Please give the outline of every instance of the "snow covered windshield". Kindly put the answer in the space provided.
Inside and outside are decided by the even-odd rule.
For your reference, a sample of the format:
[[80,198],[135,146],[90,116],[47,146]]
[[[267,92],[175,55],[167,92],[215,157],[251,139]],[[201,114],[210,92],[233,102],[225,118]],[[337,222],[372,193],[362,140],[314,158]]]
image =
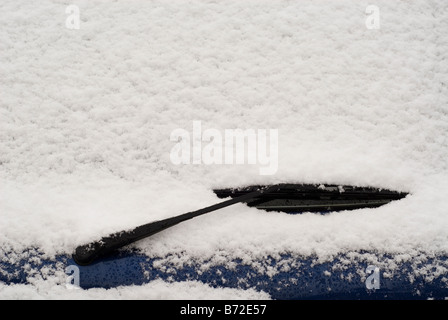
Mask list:
[[[255,260],[285,252],[329,262],[335,256],[364,251],[396,255],[398,260],[413,261],[417,255],[445,255],[448,251],[448,101],[447,26],[446,1],[376,1],[373,7],[358,1],[239,1],[143,1],[135,5],[128,1],[82,1],[71,6],[61,1],[2,0],[0,10],[0,259],[12,263],[26,257],[29,249],[37,250],[50,259],[60,254],[71,255],[77,246],[97,240],[103,236],[219,203],[215,190],[284,183],[322,186],[355,186],[392,191],[409,195],[375,208],[364,207],[321,215],[311,212],[296,215],[264,210],[241,203],[178,225],[132,246],[147,257],[166,257],[173,269],[195,261],[229,265],[236,260],[255,265]],[[36,292],[49,292],[66,279],[55,274],[52,282],[36,283]],[[14,287],[7,289],[0,283],[0,296],[16,296]],[[180,287],[155,284],[159,290],[177,291]]]

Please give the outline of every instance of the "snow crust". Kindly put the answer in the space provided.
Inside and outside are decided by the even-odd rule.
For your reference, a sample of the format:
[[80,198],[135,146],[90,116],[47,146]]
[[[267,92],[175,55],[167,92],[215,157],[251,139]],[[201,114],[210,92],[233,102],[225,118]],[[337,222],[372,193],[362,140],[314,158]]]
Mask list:
[[188,281],[184,282],[168,283],[161,280],[155,280],[150,283],[139,286],[130,286],[107,289],[109,290],[95,288],[87,290],[77,289],[68,289],[64,286],[56,282],[50,282],[47,280],[38,280],[32,285],[19,284],[6,286],[0,284],[0,296],[8,299],[21,300],[108,300],[206,300],[212,298],[218,300],[269,300],[269,295],[251,289],[247,290],[243,290],[227,288],[213,288],[200,282]]
[[[39,247],[48,257],[71,252],[78,246],[114,232],[218,203],[213,188],[284,182],[372,186],[410,192],[408,197],[380,208],[334,213],[330,215],[267,213],[239,204],[180,224],[135,245],[150,257],[168,257],[181,266],[192,259],[222,263],[238,258],[249,264],[270,255],[289,254],[328,260],[343,252],[365,250],[411,258],[420,254],[445,255],[448,251],[448,86],[448,7],[446,1],[375,1],[380,10],[381,28],[375,31],[365,27],[367,1],[232,1],[98,1],[72,1],[80,10],[80,30],[65,28],[67,1],[3,1],[0,5],[0,201],[0,259],[7,259],[6,253]],[[201,120],[203,128],[226,129],[279,129],[279,168],[274,176],[260,176],[258,165],[175,165],[170,162],[170,133],[178,127],[191,131],[194,120]],[[141,293],[148,298],[176,298],[188,292],[187,297],[232,297],[236,292],[208,288],[196,283],[170,284],[159,282],[140,287],[70,293],[49,282],[36,282],[34,287],[0,285],[0,298],[42,297],[131,298]],[[254,292],[241,292],[241,297],[263,297]],[[54,288],[54,293],[41,293],[42,288]]]

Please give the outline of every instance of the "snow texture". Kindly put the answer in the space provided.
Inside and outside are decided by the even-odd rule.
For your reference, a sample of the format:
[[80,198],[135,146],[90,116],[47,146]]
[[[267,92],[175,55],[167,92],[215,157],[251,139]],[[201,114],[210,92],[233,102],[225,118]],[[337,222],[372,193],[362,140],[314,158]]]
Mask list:
[[241,290],[226,288],[213,288],[198,282],[187,282],[167,283],[160,280],[155,280],[148,284],[139,286],[131,286],[114,288],[107,290],[94,288],[89,290],[75,289],[68,289],[64,286],[47,280],[37,280],[33,286],[27,285],[20,285],[0,286],[0,296],[10,299],[21,300],[94,300],[193,300],[201,300],[213,298],[219,300],[239,300],[243,299],[248,300],[260,299],[265,300],[269,299],[269,295],[251,290]]
[[[0,238],[1,255],[37,247],[49,257],[74,251],[75,247],[113,232],[200,208],[218,202],[212,188],[284,182],[372,186],[411,192],[408,197],[380,208],[334,213],[330,215],[267,213],[240,204],[188,221],[135,245],[150,256],[167,256],[180,266],[192,259],[222,263],[238,258],[248,262],[283,253],[329,259],[343,252],[362,250],[398,254],[409,257],[423,253],[440,254],[448,253],[448,60],[448,5],[446,1],[307,1],[227,0],[113,1],[3,0],[0,5]],[[203,129],[279,129],[278,172],[269,176],[259,175],[259,165],[174,165],[170,160],[172,130],[182,128],[191,132],[193,121],[201,121]],[[48,282],[36,281],[34,287],[0,285],[0,298],[104,297],[123,298],[142,296],[153,298],[209,298],[232,297],[236,292],[202,287],[199,283],[170,284],[158,282],[140,288],[70,292]],[[366,28],[366,8],[371,3],[380,8],[380,29]],[[68,4],[79,6],[80,29],[66,28]],[[241,292],[241,297],[263,297],[252,292]]]

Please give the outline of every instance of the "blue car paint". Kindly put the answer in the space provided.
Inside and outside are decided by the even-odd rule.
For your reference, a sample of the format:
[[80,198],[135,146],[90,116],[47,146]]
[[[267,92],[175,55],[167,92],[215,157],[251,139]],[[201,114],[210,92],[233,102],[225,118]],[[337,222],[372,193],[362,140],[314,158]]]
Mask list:
[[[312,257],[295,257],[285,254],[277,258],[269,257],[259,262],[272,267],[294,263],[294,268],[278,268],[274,274],[268,275],[239,260],[234,260],[234,268],[229,268],[224,265],[213,265],[204,270],[202,262],[193,262],[187,266],[175,267],[165,257],[151,258],[134,250],[123,250],[108,258],[88,266],[77,266],[70,256],[60,255],[53,259],[42,259],[36,250],[30,250],[29,257],[20,261],[10,262],[0,261],[0,281],[10,284],[29,284],[29,271],[49,273],[64,270],[68,279],[78,272],[80,287],[85,289],[96,288],[113,288],[121,286],[140,285],[159,279],[169,282],[189,281],[198,281],[213,287],[222,287],[242,289],[253,289],[268,293],[272,299],[281,300],[314,299],[445,299],[448,295],[447,274],[435,274],[439,267],[448,268],[448,260],[446,256],[438,256],[429,258],[419,264],[404,262],[398,265],[394,262],[392,269],[387,266],[395,257],[390,255],[376,255],[379,266],[377,270],[369,273],[369,260],[363,258],[363,254],[372,258],[372,252],[358,253],[358,257],[347,264],[348,253],[326,262],[320,262]],[[435,275],[430,282],[427,276],[433,271]],[[425,270],[424,274],[419,274],[418,270]]]

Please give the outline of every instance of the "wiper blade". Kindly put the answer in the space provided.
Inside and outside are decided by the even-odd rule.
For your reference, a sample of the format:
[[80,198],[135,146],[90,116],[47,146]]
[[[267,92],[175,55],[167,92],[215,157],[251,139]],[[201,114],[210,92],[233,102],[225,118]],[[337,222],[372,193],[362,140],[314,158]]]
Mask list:
[[[392,201],[401,199],[405,197],[407,193],[378,188],[346,186],[331,185],[295,184],[283,184],[278,189],[249,201],[245,202],[248,206],[268,211],[278,211],[290,213],[313,212],[322,212],[348,210],[364,208],[375,208],[386,204]],[[213,190],[219,198],[235,197],[243,195],[261,186],[248,186],[248,187],[234,189],[230,188]]]

